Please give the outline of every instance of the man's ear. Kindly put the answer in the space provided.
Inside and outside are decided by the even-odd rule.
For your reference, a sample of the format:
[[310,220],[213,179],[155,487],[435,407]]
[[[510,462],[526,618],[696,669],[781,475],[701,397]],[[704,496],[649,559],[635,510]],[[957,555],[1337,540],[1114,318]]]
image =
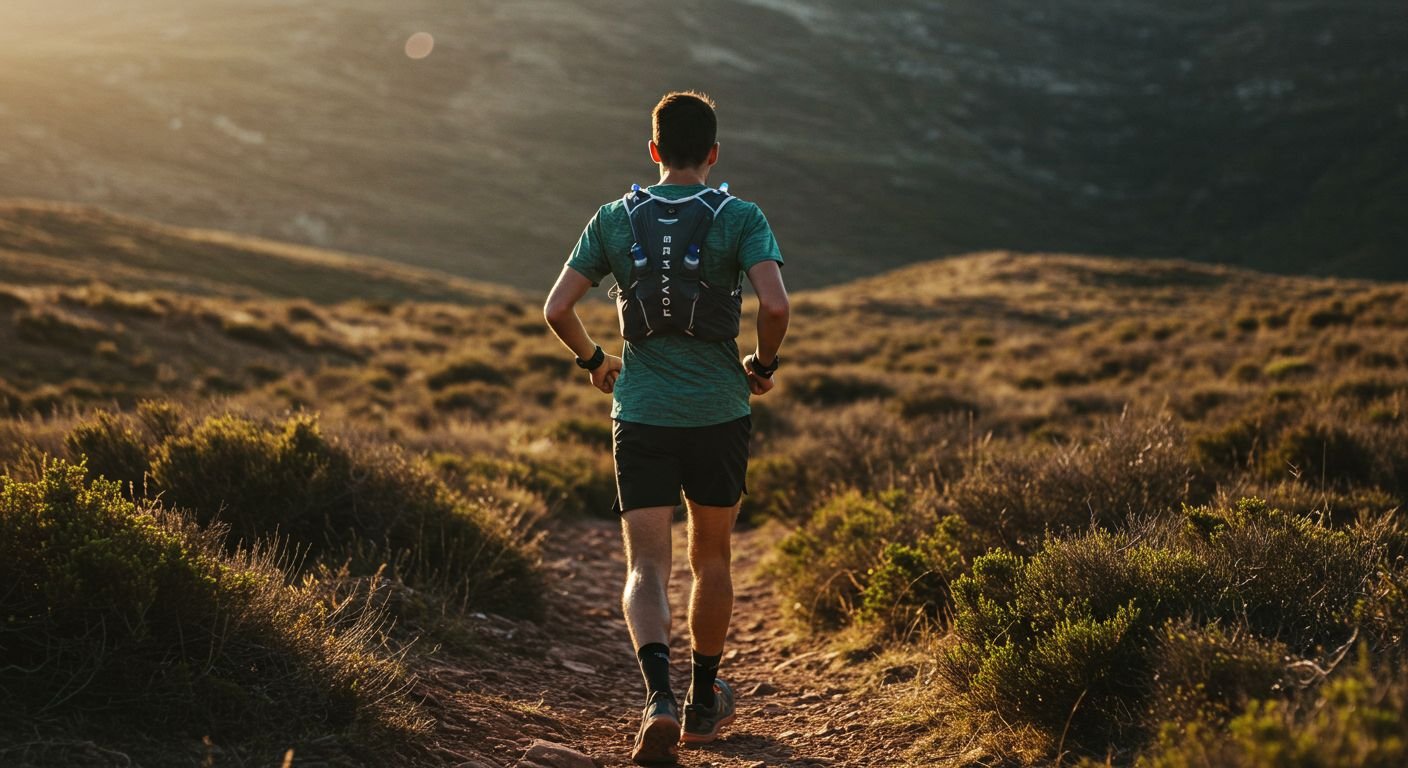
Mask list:
[[711,167],[717,163],[719,154],[720,144],[716,141],[709,152],[706,164]]
[[663,162],[660,155],[658,146],[654,140],[647,141],[650,156],[654,162],[659,163]]

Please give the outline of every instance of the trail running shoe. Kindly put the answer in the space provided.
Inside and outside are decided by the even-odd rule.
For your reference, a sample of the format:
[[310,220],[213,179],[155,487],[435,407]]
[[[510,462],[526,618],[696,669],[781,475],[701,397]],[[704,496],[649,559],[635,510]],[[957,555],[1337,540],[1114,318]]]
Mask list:
[[631,755],[633,762],[642,765],[674,764],[677,760],[677,749],[681,728],[676,699],[672,694],[658,691],[652,695],[643,711],[640,730],[636,737]]
[[686,744],[705,744],[715,740],[723,727],[733,722],[735,715],[735,697],[730,685],[722,679],[716,679],[714,686],[714,707],[708,708],[686,701],[682,741]]

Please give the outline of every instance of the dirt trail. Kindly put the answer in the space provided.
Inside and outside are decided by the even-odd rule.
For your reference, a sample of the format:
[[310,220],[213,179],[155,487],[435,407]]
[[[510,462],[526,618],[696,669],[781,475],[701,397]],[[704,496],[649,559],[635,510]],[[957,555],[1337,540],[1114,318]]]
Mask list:
[[[513,766],[533,739],[554,741],[587,754],[602,766],[629,766],[630,741],[638,725],[644,689],[620,611],[619,592],[625,568],[616,521],[575,521],[558,525],[544,545],[551,588],[547,620],[538,625],[490,616],[477,618],[477,630],[502,649],[487,660],[457,662],[449,655],[421,669],[420,694],[438,721],[436,736],[448,765]],[[738,718],[716,744],[681,751],[680,765],[701,768],[759,768],[763,766],[890,766],[904,764],[901,755],[914,736],[884,722],[884,697],[858,692],[863,680],[839,656],[790,637],[781,620],[777,596],[757,568],[774,539],[768,533],[754,530],[735,534],[735,612],[721,672],[739,691]],[[674,613],[672,648],[675,689],[682,696],[688,684],[688,643],[683,611],[689,582],[683,527],[677,524],[671,594]]]

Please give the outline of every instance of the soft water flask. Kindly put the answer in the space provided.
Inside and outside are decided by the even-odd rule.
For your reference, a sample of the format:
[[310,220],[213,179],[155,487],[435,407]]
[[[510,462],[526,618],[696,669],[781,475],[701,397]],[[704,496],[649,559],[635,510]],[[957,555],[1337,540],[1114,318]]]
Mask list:
[[634,265],[637,270],[643,270],[647,264],[647,257],[639,243],[634,243],[631,247],[631,252]]
[[698,270],[700,261],[700,249],[698,245],[690,244],[684,260],[684,265],[687,270]]
[[729,182],[725,182],[720,185],[719,190],[720,192],[727,193],[729,188]]

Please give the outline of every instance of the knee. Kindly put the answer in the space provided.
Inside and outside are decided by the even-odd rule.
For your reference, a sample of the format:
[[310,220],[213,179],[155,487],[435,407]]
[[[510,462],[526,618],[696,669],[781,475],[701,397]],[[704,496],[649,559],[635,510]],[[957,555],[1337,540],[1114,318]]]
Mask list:
[[731,566],[731,551],[729,545],[725,544],[723,546],[713,547],[701,547],[690,550],[690,562],[691,570],[696,574],[716,575],[721,573],[727,576]]
[[670,567],[668,563],[646,558],[637,558],[631,563],[627,572],[627,590],[656,588],[663,589],[667,583]]

